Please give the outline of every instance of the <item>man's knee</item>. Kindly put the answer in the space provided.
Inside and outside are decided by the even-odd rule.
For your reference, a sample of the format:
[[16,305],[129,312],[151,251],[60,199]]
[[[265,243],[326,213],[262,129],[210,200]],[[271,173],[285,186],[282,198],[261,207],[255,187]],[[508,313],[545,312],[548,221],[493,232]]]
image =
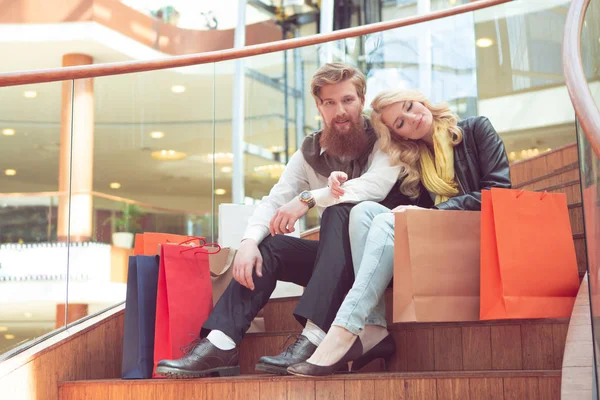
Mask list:
[[324,211],[321,217],[321,225],[325,225],[329,221],[333,222],[334,221],[343,221],[347,222],[349,220],[350,210],[356,205],[352,204],[343,203],[345,204],[340,204],[328,207]]
[[265,254],[273,254],[281,251],[285,247],[285,243],[286,239],[284,235],[277,235],[273,236],[269,235],[259,244],[259,250],[264,259]]

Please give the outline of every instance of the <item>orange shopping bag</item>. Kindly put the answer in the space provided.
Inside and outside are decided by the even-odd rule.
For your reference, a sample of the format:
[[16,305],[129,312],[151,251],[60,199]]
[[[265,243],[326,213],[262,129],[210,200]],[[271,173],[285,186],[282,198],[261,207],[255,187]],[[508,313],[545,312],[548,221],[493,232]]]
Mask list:
[[188,239],[196,238],[200,243],[194,243],[201,245],[205,243],[205,239],[202,237],[195,237],[173,234],[153,232],[147,232],[135,235],[134,255],[146,255],[150,256],[160,254],[159,244],[188,242]]
[[565,194],[540,193],[496,188],[482,191],[480,275],[480,316],[481,320],[521,318],[557,318],[570,316],[579,287],[577,264]]

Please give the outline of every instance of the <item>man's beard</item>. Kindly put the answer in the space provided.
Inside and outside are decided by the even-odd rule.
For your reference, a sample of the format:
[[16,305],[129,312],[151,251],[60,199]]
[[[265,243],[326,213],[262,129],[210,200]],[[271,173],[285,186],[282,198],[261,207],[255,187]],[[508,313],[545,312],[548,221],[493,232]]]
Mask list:
[[335,125],[335,120],[332,120],[330,126],[324,125],[320,139],[321,148],[325,149],[327,153],[338,158],[354,159],[362,155],[365,150],[368,140],[367,136],[365,132],[362,118],[359,118],[358,121],[352,119],[348,120],[350,125],[348,130],[344,132],[340,131]]

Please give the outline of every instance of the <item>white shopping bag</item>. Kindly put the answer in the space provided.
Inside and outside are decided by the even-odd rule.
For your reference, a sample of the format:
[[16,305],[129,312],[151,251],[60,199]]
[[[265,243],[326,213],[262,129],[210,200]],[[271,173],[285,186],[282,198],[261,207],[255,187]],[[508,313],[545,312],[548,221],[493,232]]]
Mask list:
[[[238,249],[248,223],[248,221],[255,209],[257,205],[233,204],[228,204],[224,203],[219,205],[219,213],[218,224],[219,228],[218,243],[221,247],[229,247],[234,249]],[[271,297],[272,298],[290,297],[302,295],[303,289],[301,286],[286,282],[279,281]],[[299,221],[294,225],[295,231],[286,235],[295,237],[299,237]]]

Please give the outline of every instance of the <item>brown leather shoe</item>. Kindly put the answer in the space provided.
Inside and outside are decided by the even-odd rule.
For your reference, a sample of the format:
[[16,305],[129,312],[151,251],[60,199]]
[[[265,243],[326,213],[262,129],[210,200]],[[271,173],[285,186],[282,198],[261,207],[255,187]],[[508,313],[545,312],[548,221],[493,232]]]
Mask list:
[[230,350],[221,350],[215,346],[206,338],[202,339],[196,338],[188,346],[183,357],[176,360],[163,360],[158,363],[156,371],[157,375],[165,376],[171,378],[194,378],[208,375],[215,376],[234,376],[240,374],[239,359],[239,353],[237,348]]

